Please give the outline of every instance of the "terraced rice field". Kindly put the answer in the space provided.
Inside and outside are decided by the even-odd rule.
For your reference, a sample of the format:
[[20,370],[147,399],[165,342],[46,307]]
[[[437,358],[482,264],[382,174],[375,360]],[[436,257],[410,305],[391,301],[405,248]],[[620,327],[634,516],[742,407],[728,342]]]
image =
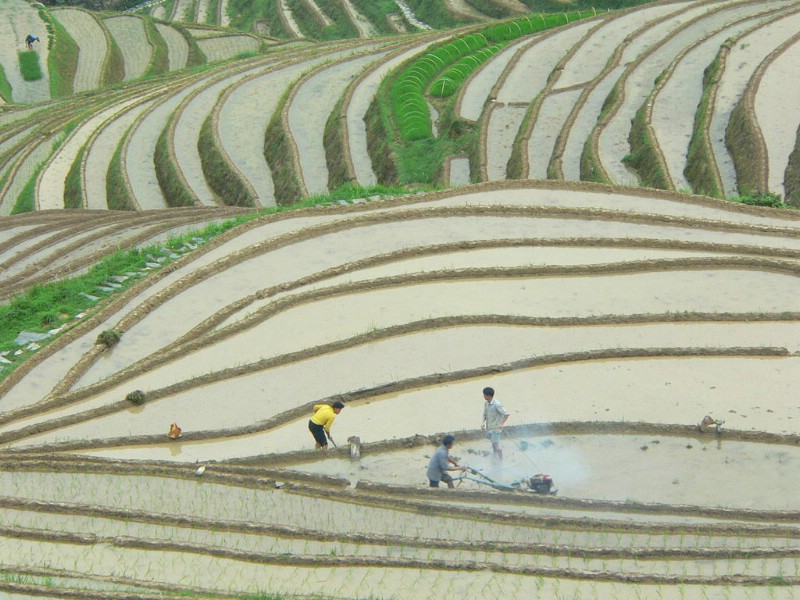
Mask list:
[[[561,26],[520,36],[522,21],[448,31],[427,30],[413,13],[416,2],[397,3],[409,35],[376,36],[375,16],[354,0],[344,7],[360,38],[324,43],[213,29],[215,3],[172,3],[173,25],[140,15],[102,15],[64,8],[51,12],[64,28],[107,48],[92,61],[76,61],[75,96],[3,108],[0,123],[0,308],[13,307],[16,295],[85,272],[120,249],[148,247],[142,267],[122,270],[80,294],[88,307],[77,314],[54,314],[42,331],[20,331],[14,349],[0,352],[0,593],[11,600],[39,597],[81,598],[535,598],[800,599],[800,410],[796,398],[800,351],[800,219],[796,210],[732,203],[730,196],[778,194],[795,204],[797,6],[780,0],[653,3],[625,11],[588,13]],[[429,488],[425,467],[446,433],[457,436],[452,455],[473,469],[453,490]],[[510,414],[498,462],[480,428],[484,386],[492,386]],[[345,402],[331,432],[337,447],[317,452],[306,426],[314,405]],[[285,2],[302,34],[312,13],[318,27],[335,27],[328,2]],[[314,193],[340,195],[343,186],[405,186],[408,194],[369,191],[303,208],[291,205]],[[522,2],[447,2],[451,10],[485,19],[481,6],[516,17],[527,8]],[[552,474],[557,495],[507,488],[535,473]],[[409,133],[399,112],[413,103],[426,126]],[[233,218],[243,221],[217,236],[199,230]],[[417,148],[428,171],[409,166],[408,148]],[[723,422],[718,430],[698,426],[705,415]],[[88,91],[115,78],[131,81]]]

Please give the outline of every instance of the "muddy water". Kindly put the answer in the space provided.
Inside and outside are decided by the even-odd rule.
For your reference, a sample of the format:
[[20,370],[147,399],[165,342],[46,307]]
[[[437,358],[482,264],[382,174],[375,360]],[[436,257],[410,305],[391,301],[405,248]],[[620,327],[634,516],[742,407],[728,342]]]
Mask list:
[[[800,506],[797,481],[794,475],[800,467],[800,447],[726,441],[710,433],[696,438],[604,435],[521,437],[506,436],[501,442],[505,459],[501,464],[492,459],[490,443],[470,442],[455,446],[451,454],[460,457],[460,463],[471,466],[495,481],[508,485],[540,471],[552,474],[560,497],[604,500],[764,509],[797,510]],[[432,449],[420,449],[372,457],[365,456],[357,466],[343,460],[330,460],[296,468],[300,470],[356,479],[420,487],[424,482],[424,469]],[[492,490],[481,476],[472,476],[476,481],[469,479],[461,483],[464,489]],[[415,474],[403,465],[410,462],[419,466]]]
[[[108,437],[164,433],[171,422],[178,422],[187,432],[242,427],[329,395],[437,373],[445,373],[526,359],[531,357],[619,348],[688,348],[779,345],[796,338],[798,325],[784,323],[742,324],[699,324],[548,328],[497,326],[482,326],[436,329],[357,346],[335,353],[177,394],[145,406],[23,440],[23,445],[69,439]],[[321,317],[332,313],[324,311],[314,316],[304,312],[279,321],[272,328],[264,327],[153,370],[118,387],[69,408],[33,417],[2,427],[0,431],[13,431],[20,427],[118,401],[133,389],[153,390],[219,370],[286,352],[295,351],[395,323],[391,320],[380,321],[381,315],[366,314],[363,320],[353,324]],[[794,359],[777,359],[771,362],[751,358],[764,369],[794,372]],[[787,392],[779,386],[776,398],[784,400]],[[594,408],[592,418],[604,418],[602,412]],[[329,380],[328,373],[338,373],[335,383]],[[695,368],[703,369],[707,359],[701,360]],[[204,407],[203,411],[192,410],[198,404]],[[330,328],[324,336],[316,332]],[[472,428],[468,419],[462,426]]]
[[486,165],[488,181],[499,181],[507,179],[506,166],[512,151],[513,142],[527,110],[527,106],[517,106],[497,105],[491,114],[486,137]]
[[450,175],[449,184],[454,187],[469,185],[470,181],[470,163],[468,157],[458,156],[460,157],[452,157],[449,162]]
[[[323,269],[394,248],[412,247],[424,243],[442,243],[472,237],[479,227],[483,239],[530,236],[544,230],[552,238],[600,235],[618,237],[658,237],[709,241],[725,239],[731,243],[747,243],[753,241],[754,236],[723,234],[690,229],[666,228],[585,221],[543,220],[476,217],[410,221],[380,226],[380,235],[375,235],[376,228],[367,227],[316,238],[237,265],[183,292],[175,299],[153,311],[144,321],[127,332],[125,339],[104,362],[87,375],[85,382],[95,381],[162,347],[214,312],[246,294]],[[780,281],[774,275],[741,273],[732,281],[727,271],[701,277],[687,274],[686,284],[703,289],[721,279],[729,280],[729,286],[745,280],[753,283],[764,281]],[[625,303],[615,306],[616,291],[604,303],[595,307],[598,312],[626,312]],[[762,306],[764,310],[783,310],[788,304],[782,307],[762,294],[763,306],[751,301],[750,307]],[[736,305],[733,298],[727,298],[716,310],[741,310],[743,305]],[[790,243],[776,238],[761,237],[759,243],[778,245]],[[785,276],[780,286],[787,294],[794,285]],[[662,310],[662,305],[638,306],[637,310]],[[646,281],[662,287],[656,280],[659,276],[654,274]],[[568,293],[581,294],[573,281]],[[563,294],[554,287],[551,291],[559,301]],[[673,276],[671,280],[676,285],[685,285]],[[261,273],[258,279],[248,276],[253,272]],[[793,241],[792,246],[800,248],[800,241]],[[443,307],[450,299],[441,297]],[[348,235],[346,244],[341,242],[343,235]]]
[[650,5],[643,10],[639,10],[620,15],[611,15],[606,22],[593,30],[590,37],[582,43],[575,53],[566,64],[556,83],[556,88],[562,88],[587,83],[599,75],[616,49],[623,41],[625,37],[649,21],[676,10],[676,5]]
[[502,103],[513,102],[530,103],[545,86],[552,71],[558,62],[585,33],[598,26],[599,21],[586,21],[573,26],[564,28],[554,34],[531,45],[521,53],[517,62],[513,64],[497,96],[497,100]]
[[[800,365],[796,359],[720,358],[667,358],[612,360],[546,366],[390,394],[352,403],[338,419],[333,432],[340,442],[355,434],[365,442],[418,435],[433,435],[443,431],[478,430],[482,407],[479,390],[488,383],[503,392],[502,401],[511,414],[510,424],[595,420],[695,424],[706,414],[726,420],[727,428],[797,434],[800,409],[793,403],[794,387]],[[255,423],[294,406],[323,397],[350,383],[346,372],[333,381],[335,388],[320,381],[336,370],[310,371],[298,365],[280,371],[280,376],[270,377],[270,373],[241,377],[225,383],[211,385],[149,405],[127,419],[110,417],[108,434],[116,434],[145,425],[152,432],[167,432],[169,423],[177,421],[187,433],[210,424],[221,428],[232,422]],[[97,450],[90,454],[122,458],[164,459],[190,462],[310,448],[311,442],[304,417],[281,428],[227,440],[154,444],[147,447]],[[25,443],[39,443],[49,437],[52,441],[69,437],[85,425],[27,439]],[[381,361],[364,362],[365,372]],[[90,438],[102,434],[103,422]],[[474,409],[465,411],[465,403],[473,401]]]

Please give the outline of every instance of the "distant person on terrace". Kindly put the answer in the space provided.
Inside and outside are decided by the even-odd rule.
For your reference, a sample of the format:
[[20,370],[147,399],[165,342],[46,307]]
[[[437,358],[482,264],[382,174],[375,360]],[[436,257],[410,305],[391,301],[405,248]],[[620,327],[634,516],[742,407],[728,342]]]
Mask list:
[[308,427],[314,438],[316,443],[316,449],[328,450],[328,439],[335,445],[336,445],[330,433],[331,427],[337,415],[340,414],[345,405],[341,402],[337,401],[332,404],[320,404],[313,407],[314,414],[309,422]]
[[28,34],[25,39],[25,43],[28,50],[32,50],[33,48],[33,43],[35,42],[39,42],[39,38],[37,36],[32,34]]

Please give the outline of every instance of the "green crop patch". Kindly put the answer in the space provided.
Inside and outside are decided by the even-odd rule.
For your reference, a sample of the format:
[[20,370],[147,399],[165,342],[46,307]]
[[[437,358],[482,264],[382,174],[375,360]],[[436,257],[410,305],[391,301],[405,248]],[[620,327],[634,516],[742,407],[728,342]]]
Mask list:
[[22,76],[25,81],[35,81],[43,78],[43,74],[38,54],[36,51],[31,50],[29,51],[22,51],[18,53],[20,71]]

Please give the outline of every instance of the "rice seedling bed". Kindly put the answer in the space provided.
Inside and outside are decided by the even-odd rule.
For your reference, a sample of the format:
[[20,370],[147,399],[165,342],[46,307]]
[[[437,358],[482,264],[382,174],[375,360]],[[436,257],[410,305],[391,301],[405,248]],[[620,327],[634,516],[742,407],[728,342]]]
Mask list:
[[52,12],[53,17],[62,24],[69,34],[78,44],[80,49],[77,67],[73,84],[73,88],[76,93],[100,87],[103,68],[108,51],[108,43],[105,32],[96,17],[90,13],[76,8],[64,8]]
[[420,43],[409,49],[375,65],[357,84],[349,93],[349,100],[345,109],[346,119],[347,143],[356,181],[363,186],[375,185],[378,181],[373,169],[368,149],[368,140],[366,124],[366,115],[371,104],[374,100],[381,80],[386,77],[391,70],[397,67],[417,53],[425,51],[436,40],[429,40],[425,44]]

